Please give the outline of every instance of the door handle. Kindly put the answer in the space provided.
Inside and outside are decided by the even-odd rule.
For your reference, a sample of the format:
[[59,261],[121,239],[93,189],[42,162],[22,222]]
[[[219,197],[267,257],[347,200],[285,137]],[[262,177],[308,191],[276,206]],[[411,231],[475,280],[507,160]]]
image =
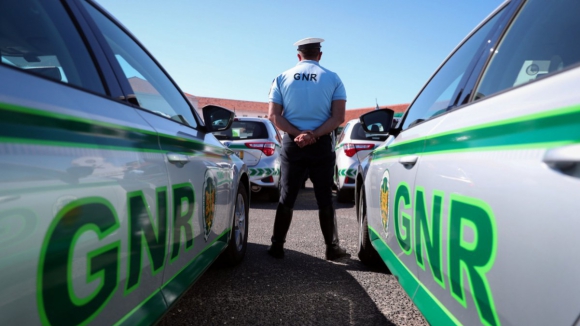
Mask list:
[[399,159],[399,163],[403,164],[404,166],[409,168],[413,166],[417,163],[418,159],[418,156],[414,155],[410,155],[408,156],[404,156]]
[[576,145],[571,145],[559,147],[547,150],[542,161],[552,168],[560,170],[567,169],[574,167],[576,164],[580,163],[580,144],[574,144]]
[[189,162],[189,160],[188,156],[181,154],[172,153],[168,153],[167,156],[169,162],[177,165],[181,167],[182,166]]

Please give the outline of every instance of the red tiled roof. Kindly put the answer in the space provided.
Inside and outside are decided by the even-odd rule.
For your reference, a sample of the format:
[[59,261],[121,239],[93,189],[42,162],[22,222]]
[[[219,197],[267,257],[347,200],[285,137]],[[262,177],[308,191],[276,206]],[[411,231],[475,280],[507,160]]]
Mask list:
[[256,113],[267,114],[268,110],[268,103],[266,102],[244,101],[240,100],[226,99],[205,97],[195,96],[198,101],[199,109],[206,105],[211,104],[224,107],[235,111],[254,112]]
[[[209,104],[212,104],[224,107],[232,110],[250,112],[254,112],[257,114],[262,114],[267,115],[268,109],[268,103],[266,102],[245,101],[228,99],[213,98],[194,96],[198,100],[199,108]],[[375,107],[363,108],[346,110],[345,117],[345,123],[350,120],[358,118],[361,114],[375,110]],[[383,109],[390,108],[396,113],[401,113],[405,112],[409,105],[408,103],[404,104],[397,104],[381,106],[378,108]]]
[[141,78],[137,77],[130,77],[132,78],[128,78],[128,80],[131,86],[136,93],[138,93],[159,94],[157,90],[147,81]]
[[[266,116],[268,112],[268,103],[264,102],[237,100],[195,96],[187,93],[185,93],[186,97],[198,106],[195,108],[199,110],[205,106],[211,104],[224,107],[234,111],[243,112],[243,114],[253,114]],[[154,94],[159,94],[157,91],[149,82],[138,77],[133,77],[128,79],[135,92]],[[368,107],[366,108],[352,109],[346,110],[344,125],[347,121],[358,118],[361,115],[376,109],[375,107]],[[397,104],[381,106],[378,108],[383,109],[390,108],[396,113],[402,113],[406,111],[409,105],[408,103],[406,104]]]

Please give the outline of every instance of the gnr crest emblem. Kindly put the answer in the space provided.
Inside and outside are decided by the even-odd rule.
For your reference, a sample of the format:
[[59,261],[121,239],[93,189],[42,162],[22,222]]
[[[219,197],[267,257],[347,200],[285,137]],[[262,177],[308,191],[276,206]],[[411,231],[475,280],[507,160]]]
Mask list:
[[380,188],[380,195],[379,202],[380,206],[381,218],[382,224],[386,235],[388,232],[389,208],[389,195],[390,179],[389,172],[390,171],[386,170],[383,175]]
[[215,215],[216,197],[216,186],[215,182],[211,176],[208,171],[205,178],[203,196],[202,203],[203,201],[203,211],[204,233],[204,238],[206,242],[210,234],[213,224]]

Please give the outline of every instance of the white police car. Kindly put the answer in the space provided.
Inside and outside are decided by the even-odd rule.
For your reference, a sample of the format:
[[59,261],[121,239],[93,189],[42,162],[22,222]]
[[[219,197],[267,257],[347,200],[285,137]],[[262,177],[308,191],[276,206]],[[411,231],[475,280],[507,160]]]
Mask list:
[[[580,221],[580,130],[580,2],[576,0],[514,0],[505,2],[476,28],[452,53],[423,88],[387,141],[372,152],[362,164],[356,181],[359,228],[359,258],[368,264],[383,260],[431,325],[578,325],[580,321],[580,261],[578,257]],[[392,111],[380,110],[368,113],[360,118],[364,125],[379,123],[386,127],[391,125]]]
[[[145,49],[124,28],[93,1],[77,0],[2,0],[0,15],[0,232],[0,325],[153,324],[218,257],[232,264],[242,261],[247,247],[249,197],[249,177],[246,165],[230,150],[224,147],[211,133],[230,127],[234,117],[233,112],[216,106],[203,107],[205,125],[177,86]],[[213,128],[219,120],[224,127]]]
[[271,201],[278,201],[280,194],[280,155],[282,143],[282,139],[280,133],[269,120],[264,118],[244,117],[236,117],[231,128],[220,132],[216,132],[215,135],[225,146],[233,150],[244,162],[248,166],[252,192],[258,192],[264,190],[268,190],[268,196]]
[[335,149],[336,157],[334,180],[337,191],[337,201],[343,203],[353,201],[354,197],[355,177],[360,163],[375,147],[383,142],[388,137],[383,134],[374,134],[374,128],[379,132],[380,125],[369,126],[370,133],[363,130],[358,119],[354,119],[347,122],[340,135],[338,136]]

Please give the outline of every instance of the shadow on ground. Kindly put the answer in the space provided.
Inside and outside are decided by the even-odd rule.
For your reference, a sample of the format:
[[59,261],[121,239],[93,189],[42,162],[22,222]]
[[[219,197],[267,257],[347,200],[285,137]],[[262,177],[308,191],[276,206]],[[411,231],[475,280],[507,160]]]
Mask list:
[[[318,210],[318,208],[313,188],[310,182],[307,187],[300,190],[294,209],[297,210]],[[263,209],[276,209],[278,203],[270,200],[266,191],[261,190],[260,192],[251,192],[250,203],[250,208]],[[333,189],[333,204],[336,209],[343,208],[350,208],[354,207],[354,201],[347,203],[338,203],[336,200],[337,193]]]
[[277,260],[267,255],[265,245],[249,243],[246,256],[243,262],[235,267],[226,267],[212,266],[177,303],[159,323],[164,326],[175,325],[394,325],[391,321],[387,320],[366,292],[348,272],[353,270],[381,272],[388,273],[386,268],[371,270],[357,260],[347,259],[345,261],[333,263],[292,250],[286,250],[286,259]]

